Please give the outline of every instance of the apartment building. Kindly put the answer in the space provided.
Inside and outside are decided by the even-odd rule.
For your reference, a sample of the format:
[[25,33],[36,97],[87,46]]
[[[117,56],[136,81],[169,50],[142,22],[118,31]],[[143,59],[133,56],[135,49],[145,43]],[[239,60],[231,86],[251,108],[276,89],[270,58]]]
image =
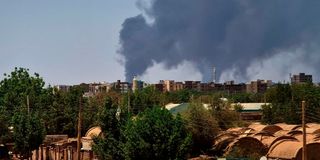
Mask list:
[[272,85],[272,81],[270,80],[259,80],[259,79],[256,81],[251,81],[250,83],[246,84],[246,92],[249,93],[263,93],[267,91],[268,87],[270,87]]
[[312,75],[307,75],[304,73],[300,73],[297,75],[293,75],[291,78],[291,83],[295,84],[304,83],[311,83],[313,82],[312,77]]

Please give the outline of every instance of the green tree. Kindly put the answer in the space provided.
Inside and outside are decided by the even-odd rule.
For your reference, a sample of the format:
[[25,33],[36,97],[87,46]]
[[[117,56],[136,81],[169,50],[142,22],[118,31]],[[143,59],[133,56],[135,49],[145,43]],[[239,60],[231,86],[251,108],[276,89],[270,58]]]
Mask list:
[[291,124],[297,124],[301,122],[301,102],[306,100],[306,116],[308,122],[320,122],[320,118],[318,115],[320,112],[320,88],[313,85],[314,84],[306,83],[304,84],[278,84],[267,90],[266,94],[265,94],[268,102],[272,102],[270,106],[263,107],[263,122],[268,123],[276,123],[283,122]]
[[[65,93],[65,99],[63,107],[63,119],[62,123],[58,124],[63,126],[62,131],[64,134],[68,134],[70,136],[76,136],[77,127],[78,113],[79,113],[80,99],[82,97],[83,93],[83,89],[79,86],[74,86],[70,88],[70,91]],[[83,97],[81,102],[83,108],[86,108],[84,101],[85,100]],[[84,133],[86,132],[81,132]]]
[[261,118],[262,123],[268,124],[272,124],[273,120],[273,113],[274,115],[272,108],[272,106],[270,105],[262,105],[262,120]]
[[45,133],[44,127],[42,122],[41,122],[39,114],[34,112],[30,113],[29,114],[26,108],[27,107],[23,107],[18,110],[16,110],[12,118],[13,130],[14,148],[20,155],[22,160],[31,156],[31,152],[34,150],[39,148],[39,147],[42,143],[44,139]]
[[[42,143],[44,131],[43,125],[41,123],[40,117],[38,113],[42,113],[40,109],[45,108],[43,102],[43,95],[46,94],[46,89],[44,89],[44,82],[42,78],[36,72],[34,75],[30,75],[28,69],[20,68],[16,68],[9,75],[5,74],[5,78],[0,82],[0,102],[1,114],[0,118],[3,124],[0,128],[4,127],[3,132],[1,130],[1,137],[6,137],[13,140],[16,150],[20,153],[25,156],[29,156],[31,150],[37,148]],[[9,126],[14,128],[13,137],[10,137],[9,130],[7,129]],[[30,110],[30,117],[26,110],[27,102],[29,102]]]
[[234,93],[236,94],[232,94],[228,97],[232,102],[236,103],[240,102],[238,103],[246,103],[253,102],[252,98],[252,94],[250,93]]
[[124,155],[122,145],[121,132],[122,126],[124,126],[126,119],[124,111],[119,110],[118,105],[112,101],[111,97],[106,97],[105,104],[103,108],[101,110],[98,115],[98,123],[102,130],[102,135],[94,138],[94,142],[93,149],[99,158],[100,159],[108,160],[115,159],[115,160],[119,159],[124,159]]
[[162,97],[160,92],[153,87],[151,86],[138,90],[132,93],[129,93],[125,94],[123,99],[124,101],[124,105],[127,106],[129,102],[128,103],[128,99],[130,99],[130,107],[131,105],[130,111],[135,115],[143,111],[151,106],[160,105],[160,103],[164,103],[163,102],[160,98]]
[[207,109],[204,108],[201,103],[191,103],[188,109],[183,113],[182,114],[183,119],[186,121],[186,126],[188,130],[192,135],[193,142],[192,145],[192,152],[191,152],[193,156],[196,156],[200,154],[207,153],[209,149],[211,149],[214,141],[214,137],[218,134],[219,128],[218,124],[216,120]]
[[43,98],[47,100],[46,109],[43,110],[44,113],[42,119],[44,119],[47,131],[50,134],[66,134],[72,137],[76,136],[78,117],[80,102],[81,98],[82,112],[82,122],[83,120],[81,133],[85,133],[88,129],[94,125],[94,121],[96,117],[97,106],[91,105],[91,101],[88,100],[88,98],[82,97],[84,92],[82,86],[71,86],[69,92],[59,91],[54,88],[53,89],[49,88],[48,90],[50,90],[47,97]]
[[186,159],[190,147],[191,141],[191,135],[187,131],[184,125],[184,123],[180,116],[175,117],[167,110],[156,107],[151,109],[147,109],[132,120],[128,122],[124,133],[126,142],[124,146],[125,153],[126,155],[126,159],[152,159],[157,160],[168,159]]
[[0,144],[4,144],[8,142],[9,142],[10,138],[9,133],[10,122],[9,124],[10,118],[6,115],[8,115],[7,110],[6,112],[5,108],[0,106],[0,127],[1,125],[0,130]]
[[240,114],[234,110],[232,110],[229,102],[222,99],[217,96],[213,96],[212,99],[211,105],[210,105],[213,117],[217,120],[220,128],[224,130],[233,127],[235,127],[243,125],[241,120],[240,118]]
[[0,106],[3,106],[7,110],[9,115],[7,116],[12,116],[15,109],[23,105],[21,104],[26,104],[27,99],[27,95],[29,98],[30,106],[31,106],[35,109],[39,109],[40,104],[40,100],[39,100],[41,96],[44,92],[45,91],[44,86],[45,84],[42,78],[36,72],[33,77],[28,73],[29,71],[28,69],[20,68],[15,68],[15,70],[9,75],[5,74],[5,78],[0,82]]

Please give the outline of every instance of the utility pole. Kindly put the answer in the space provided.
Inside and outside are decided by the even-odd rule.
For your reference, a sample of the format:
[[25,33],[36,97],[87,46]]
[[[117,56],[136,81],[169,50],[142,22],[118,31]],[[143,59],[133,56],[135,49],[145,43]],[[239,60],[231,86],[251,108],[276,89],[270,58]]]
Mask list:
[[130,102],[131,104],[130,99],[131,99],[130,96],[130,91],[128,91],[128,105],[127,103],[128,107],[127,105],[128,111],[128,115],[130,112],[130,107],[131,109]]
[[27,95],[27,105],[28,115],[30,115],[30,111],[29,100],[29,95]]
[[302,120],[303,136],[303,141],[302,156],[302,160],[307,160],[307,155],[306,140],[306,132],[305,117],[305,101],[302,101]]
[[79,105],[78,121],[78,125],[77,138],[77,160],[80,160],[80,156],[81,140],[81,119],[82,115],[81,117],[82,107],[82,96],[81,94]]

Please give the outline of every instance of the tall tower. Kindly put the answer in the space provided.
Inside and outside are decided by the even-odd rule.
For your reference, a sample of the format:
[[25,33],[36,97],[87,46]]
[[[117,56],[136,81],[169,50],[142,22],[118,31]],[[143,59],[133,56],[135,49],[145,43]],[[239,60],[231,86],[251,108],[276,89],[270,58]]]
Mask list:
[[132,90],[133,92],[137,90],[138,88],[138,81],[137,76],[135,76],[133,77],[132,86]]
[[289,73],[289,81],[291,84],[293,80],[292,73]]
[[214,65],[213,67],[212,70],[213,68],[212,73],[212,82],[215,83],[216,83],[216,67]]

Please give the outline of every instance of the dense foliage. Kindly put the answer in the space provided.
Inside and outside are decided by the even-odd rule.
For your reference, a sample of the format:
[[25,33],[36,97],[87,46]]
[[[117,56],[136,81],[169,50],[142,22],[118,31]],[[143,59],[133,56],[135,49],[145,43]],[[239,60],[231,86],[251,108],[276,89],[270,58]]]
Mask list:
[[14,148],[16,152],[20,154],[23,158],[30,157],[32,151],[38,149],[38,148],[42,143],[44,139],[45,133],[45,132],[43,124],[40,119],[39,114],[34,112],[30,113],[29,114],[25,107],[15,111],[15,112],[12,118],[13,130]]
[[187,111],[182,114],[183,119],[187,120],[186,121],[186,126],[188,130],[192,135],[193,142],[192,147],[192,155],[195,156],[205,153],[207,153],[212,147],[212,145],[214,141],[214,137],[218,134],[219,128],[217,121],[213,115],[199,103],[192,103],[189,107]]
[[41,119],[38,114],[42,106],[42,99],[45,92],[44,88],[44,82],[37,73],[33,76],[29,75],[28,70],[21,68],[17,68],[9,75],[5,75],[5,77],[0,83],[0,102],[1,114],[0,119],[4,121],[0,122],[3,123],[1,127],[3,127],[1,134],[1,140],[3,144],[11,140],[14,142],[14,147],[17,152],[24,157],[29,157],[31,151],[39,147],[44,137],[45,129]]
[[[307,122],[320,122],[320,88],[311,84],[277,84],[268,89],[265,94],[238,93],[232,94],[221,92],[200,92],[193,90],[184,90],[162,93],[151,86],[134,92],[122,93],[116,90],[106,93],[100,93],[91,97],[83,97],[84,89],[81,85],[72,86],[67,92],[46,85],[38,73],[31,75],[28,69],[16,68],[10,74],[6,74],[0,82],[0,144],[14,143],[16,151],[25,158],[30,156],[30,151],[36,149],[42,143],[45,134],[66,134],[72,137],[76,136],[79,106],[82,105],[82,132],[83,136],[91,126],[101,126],[102,134],[94,139],[95,144],[93,148],[99,159],[183,159],[208,152],[218,131],[244,125],[239,116],[242,107],[236,105],[232,110],[229,103],[245,102],[267,102],[271,103],[262,107],[263,117],[262,121],[269,124],[282,122],[295,124],[299,124],[301,120],[301,101],[306,101],[307,111]],[[169,103],[189,103],[190,105],[187,111],[181,115],[174,116],[168,110],[160,108]],[[206,108],[202,105],[207,104]]]
[[291,124],[297,124],[301,123],[301,103],[303,100],[306,101],[306,116],[308,122],[320,122],[320,117],[318,116],[320,112],[320,88],[311,84],[304,84],[278,84],[269,89],[266,93],[266,97],[267,101],[271,103],[270,105],[263,106],[263,122],[268,123],[278,123],[283,122]]
[[10,126],[9,122],[10,120],[8,116],[6,115],[8,115],[7,110],[4,109],[4,107],[0,106],[0,127],[1,125],[0,130],[0,144],[2,144],[10,141],[10,139],[9,132],[10,134],[9,128]]
[[125,142],[124,147],[126,159],[150,159],[159,160],[166,159],[170,160],[179,159],[186,159],[188,154],[191,141],[191,135],[187,131],[185,127],[184,123],[180,116],[175,117],[167,110],[159,107],[155,107],[151,109],[146,109],[145,111],[140,113],[137,117],[129,121],[126,126],[124,133],[125,138]]
[[241,120],[240,117],[239,113],[234,110],[231,109],[230,102],[224,100],[216,96],[214,96],[213,98],[212,96],[212,101],[210,105],[213,117],[214,116],[218,122],[219,127],[224,130],[233,127],[235,127],[243,125]]
[[126,122],[128,116],[125,111],[121,111],[120,106],[115,104],[110,97],[106,97],[104,106],[99,110],[98,117],[98,124],[101,128],[102,132],[102,134],[97,137],[94,138],[94,142],[93,149],[96,154],[99,158],[100,159],[109,160],[114,159],[112,160],[117,160],[124,159],[122,134],[121,132]]

